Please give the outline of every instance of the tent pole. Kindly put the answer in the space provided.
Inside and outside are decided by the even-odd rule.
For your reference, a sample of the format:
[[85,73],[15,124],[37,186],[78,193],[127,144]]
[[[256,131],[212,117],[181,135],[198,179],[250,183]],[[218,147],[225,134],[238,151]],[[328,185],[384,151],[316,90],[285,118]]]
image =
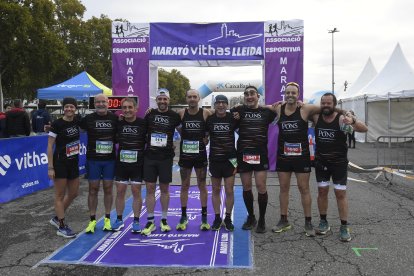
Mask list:
[[[390,137],[391,133],[391,104],[390,93],[387,93],[388,99],[388,134]],[[389,139],[389,148],[391,148],[391,139]]]
[[[368,96],[364,95],[364,103],[365,109],[364,107],[365,113],[365,123],[367,127],[368,125],[368,106],[367,97]],[[365,132],[365,142],[368,142],[367,138],[368,132]]]

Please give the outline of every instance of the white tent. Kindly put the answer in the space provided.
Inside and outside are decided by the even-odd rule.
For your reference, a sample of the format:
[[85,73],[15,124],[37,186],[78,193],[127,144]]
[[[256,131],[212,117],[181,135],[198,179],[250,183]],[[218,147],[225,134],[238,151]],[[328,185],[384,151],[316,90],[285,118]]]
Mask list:
[[356,137],[358,141],[366,141],[370,142],[375,141],[377,137],[385,135],[410,136],[414,135],[414,110],[413,106],[414,94],[414,71],[408,62],[403,53],[399,44],[397,44],[390,58],[382,70],[365,86],[349,98],[341,100],[343,109],[350,109],[354,110],[361,120],[367,123],[369,130],[367,135],[359,134]]
[[369,57],[362,71],[358,77],[355,82],[351,83],[351,85],[346,91],[339,93],[338,99],[350,98],[357,94],[360,90],[368,84],[376,77],[378,73],[371,60]]

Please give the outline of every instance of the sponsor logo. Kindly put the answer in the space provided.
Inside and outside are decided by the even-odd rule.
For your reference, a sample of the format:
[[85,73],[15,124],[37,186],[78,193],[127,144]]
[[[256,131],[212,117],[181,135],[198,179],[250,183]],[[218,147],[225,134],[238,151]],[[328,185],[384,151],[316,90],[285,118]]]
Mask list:
[[137,128],[128,126],[124,126],[122,130],[122,133],[138,133],[138,132]]
[[109,121],[96,121],[96,128],[112,128],[112,123]]
[[0,156],[0,173],[3,177],[7,172],[7,169],[10,167],[11,163],[11,159],[9,155],[3,155],[5,156]]
[[194,122],[186,122],[185,125],[186,128],[189,129],[197,129],[201,128],[201,123],[197,122],[198,123]]
[[68,136],[72,136],[78,134],[79,132],[78,128],[74,126],[74,127],[67,128],[66,131],[66,132]]
[[213,131],[224,131],[222,130],[229,131],[230,129],[230,128],[229,124],[219,124],[217,125],[213,125]]
[[282,124],[281,125],[283,130],[299,129],[298,128],[298,123],[296,122],[282,122]]
[[319,129],[318,132],[318,137],[323,138],[333,138],[331,139],[335,138],[335,131],[323,130]]
[[163,123],[168,124],[169,122],[169,118],[166,116],[156,115],[154,118],[154,122],[157,123]]
[[262,115],[259,113],[253,113],[247,112],[244,114],[244,118],[254,119],[261,118],[262,118]]

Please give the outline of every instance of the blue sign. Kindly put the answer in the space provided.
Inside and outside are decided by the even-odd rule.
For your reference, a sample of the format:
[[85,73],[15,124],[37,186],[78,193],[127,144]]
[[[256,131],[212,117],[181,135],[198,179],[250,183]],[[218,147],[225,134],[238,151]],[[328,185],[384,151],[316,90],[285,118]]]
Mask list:
[[[7,202],[25,195],[33,193],[37,191],[45,189],[53,185],[53,182],[48,179],[48,164],[47,151],[48,135],[42,135],[40,136],[33,136],[20,138],[0,139],[0,203]],[[79,166],[81,174],[85,173],[86,153],[86,133],[81,133],[80,157]]]

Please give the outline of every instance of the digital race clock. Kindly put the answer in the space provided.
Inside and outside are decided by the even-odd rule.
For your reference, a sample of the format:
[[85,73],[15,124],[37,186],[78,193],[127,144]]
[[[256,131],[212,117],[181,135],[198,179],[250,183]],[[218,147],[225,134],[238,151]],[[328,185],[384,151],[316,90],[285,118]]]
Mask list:
[[[108,110],[121,110],[121,103],[122,99],[126,98],[129,96],[108,96]],[[95,109],[94,101],[94,97],[89,97],[89,109]],[[133,98],[137,103],[138,98],[137,96],[129,97],[130,98]]]

